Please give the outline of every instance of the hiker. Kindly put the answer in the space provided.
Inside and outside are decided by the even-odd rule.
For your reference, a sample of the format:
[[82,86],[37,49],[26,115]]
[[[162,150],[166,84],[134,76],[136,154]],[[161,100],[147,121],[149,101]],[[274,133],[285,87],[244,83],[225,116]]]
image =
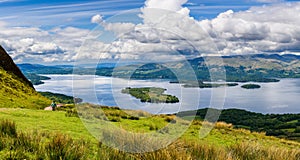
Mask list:
[[55,111],[57,106],[54,100],[51,105],[52,109],[52,111]]

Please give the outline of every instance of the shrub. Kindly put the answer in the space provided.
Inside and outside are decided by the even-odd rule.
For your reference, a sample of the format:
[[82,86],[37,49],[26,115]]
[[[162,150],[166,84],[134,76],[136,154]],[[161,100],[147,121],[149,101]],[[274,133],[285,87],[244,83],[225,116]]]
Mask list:
[[158,126],[153,123],[152,122],[149,126],[149,130],[158,130],[159,129]]
[[215,122],[215,128],[218,129],[232,129],[233,127],[234,126],[230,123],[221,122],[217,122],[216,124]]
[[127,115],[122,115],[121,118],[124,119],[128,119]]
[[103,129],[102,132],[102,143],[107,144],[111,147],[116,148],[122,151],[125,151],[133,153],[140,153],[158,150],[160,146],[166,146],[169,142],[166,138],[162,137],[158,137],[160,136],[154,138],[153,136],[146,134],[128,132],[128,131],[121,129],[116,129],[111,128],[107,129]]
[[75,109],[68,109],[65,114],[66,117],[79,117],[78,114],[77,110]]
[[239,157],[240,159],[247,160],[262,159],[262,157],[266,157],[266,151],[261,149],[261,145],[260,147],[258,144],[240,143],[241,144],[237,144],[230,147],[230,149],[235,157]]
[[77,159],[83,159],[87,156],[86,153],[86,147],[87,143],[83,141],[78,141],[80,140],[75,141],[71,138],[65,135],[61,134],[54,134],[52,139],[50,141],[46,146],[45,148],[47,156],[50,158],[48,159]]
[[295,129],[294,133],[300,133],[300,126],[299,126]]
[[131,120],[139,120],[139,117],[131,116],[128,118]]
[[41,136],[39,134],[29,133],[24,133],[22,132],[18,134],[17,138],[15,138],[13,142],[13,146],[14,146],[19,149],[29,152],[35,153],[39,151],[41,142]]
[[16,137],[17,135],[16,126],[15,122],[14,122],[7,120],[2,120],[0,123],[0,134],[7,135],[12,137]]
[[173,117],[167,116],[165,119],[166,122],[170,123],[170,122],[174,123],[174,120],[176,124],[176,122],[175,117]]
[[138,112],[137,115],[139,117],[145,117],[149,116],[149,113],[147,113],[144,111],[138,110],[140,111],[136,111]]
[[120,117],[110,117],[112,116],[108,117],[108,119],[112,122],[120,122],[121,121]]

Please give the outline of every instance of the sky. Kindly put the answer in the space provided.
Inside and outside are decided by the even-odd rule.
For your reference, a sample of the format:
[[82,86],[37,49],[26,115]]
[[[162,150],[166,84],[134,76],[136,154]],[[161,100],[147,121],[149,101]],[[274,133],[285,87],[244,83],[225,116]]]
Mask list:
[[294,54],[299,54],[300,50],[300,1],[268,0],[148,0],[88,0],[53,0],[49,1],[41,0],[0,0],[0,43],[17,63],[66,64],[77,62],[86,63],[90,61],[109,60],[176,60],[184,58],[193,58],[205,55],[234,55],[263,53]]

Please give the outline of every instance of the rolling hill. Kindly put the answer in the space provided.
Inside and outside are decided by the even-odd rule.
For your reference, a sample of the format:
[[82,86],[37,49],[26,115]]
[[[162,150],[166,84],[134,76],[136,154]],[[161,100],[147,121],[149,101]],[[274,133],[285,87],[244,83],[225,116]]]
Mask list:
[[51,103],[50,100],[42,96],[38,93],[35,90],[33,86],[29,80],[27,80],[20,70],[16,65],[11,58],[1,46],[0,47],[0,102],[0,108],[33,108],[40,109],[45,107]]

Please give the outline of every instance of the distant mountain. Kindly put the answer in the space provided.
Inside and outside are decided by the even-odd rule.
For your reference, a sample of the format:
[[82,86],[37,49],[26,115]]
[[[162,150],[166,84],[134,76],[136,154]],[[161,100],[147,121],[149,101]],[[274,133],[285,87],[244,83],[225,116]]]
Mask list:
[[30,81],[26,79],[26,78],[10,57],[2,47],[0,45],[0,80],[1,78],[0,85],[0,108],[32,108],[41,109],[49,105],[51,101],[37,93],[33,87],[33,86]]
[[[300,67],[300,56],[291,54],[277,55],[279,54],[252,54],[248,55],[244,55],[228,56],[224,56],[222,57],[224,64],[225,65],[235,67],[242,66],[251,69],[255,68],[272,69],[279,69],[283,70],[290,69],[298,70],[298,67]],[[289,68],[284,68],[287,67]]]
[[66,65],[52,66],[48,66],[37,64],[32,64],[26,63],[24,64],[17,64],[17,65],[24,73],[28,73],[45,74],[57,74],[55,73],[62,74],[68,74],[72,73],[73,69],[74,68],[70,65]]
[[[277,82],[276,78],[300,78],[300,56],[294,55],[263,54],[253,54],[249,55],[240,55],[216,57],[212,56],[208,57],[201,57],[184,61],[171,62],[159,64],[153,63],[137,64],[133,64],[116,68],[113,70],[105,69],[98,69],[96,74],[104,76],[129,77],[135,79],[167,79],[176,80],[177,78],[176,74],[180,73],[180,76],[189,80],[189,73],[192,67],[192,69],[199,81],[217,81],[224,78],[223,72],[224,68],[226,72],[226,81],[245,82],[251,81],[260,82]],[[214,75],[213,79],[211,79],[210,75]]]
[[[247,55],[239,55],[216,57],[201,57],[184,61],[180,61],[164,63],[143,63],[145,64],[136,63],[117,65],[116,68],[114,63],[107,63],[99,64],[96,69],[95,68],[81,67],[73,68],[70,66],[59,65],[61,66],[46,66],[35,64],[20,64],[18,65],[24,73],[47,74],[71,74],[75,72],[77,74],[94,74],[102,76],[111,76],[124,78],[141,79],[169,79],[173,81],[177,80],[176,74],[180,73],[180,77],[187,78],[184,80],[190,80],[189,76],[191,72],[194,72],[199,81],[217,81],[224,78],[223,72],[224,68],[226,72],[226,81],[237,82],[246,82],[250,81],[259,82],[274,82],[279,81],[275,78],[300,78],[300,56],[289,54],[282,55],[274,54],[249,54]],[[211,79],[212,73],[215,79]]]

